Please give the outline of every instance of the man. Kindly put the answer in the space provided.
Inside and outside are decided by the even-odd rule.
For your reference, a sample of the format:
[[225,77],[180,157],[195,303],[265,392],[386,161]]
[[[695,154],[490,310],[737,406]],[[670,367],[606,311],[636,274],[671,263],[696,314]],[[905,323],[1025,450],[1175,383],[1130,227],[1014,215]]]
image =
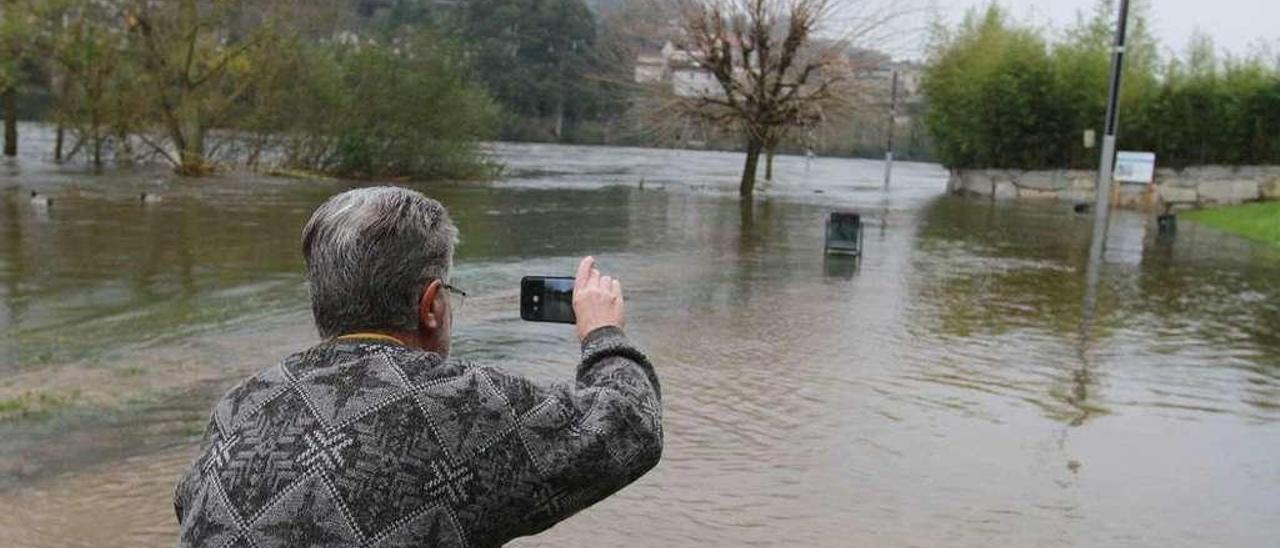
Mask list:
[[418,193],[398,187],[356,189],[334,196],[316,210],[304,230],[302,242],[315,322],[324,341],[242,381],[215,405],[201,453],[177,486],[175,505],[181,527],[180,546],[489,546],[538,532],[612,494],[654,467],[661,456],[662,437],[659,384],[649,361],[624,335],[621,283],[599,272],[590,256],[577,269],[573,301],[582,353],[574,386],[537,384],[513,373],[448,358],[453,311],[463,293],[448,283],[457,233],[443,205]]

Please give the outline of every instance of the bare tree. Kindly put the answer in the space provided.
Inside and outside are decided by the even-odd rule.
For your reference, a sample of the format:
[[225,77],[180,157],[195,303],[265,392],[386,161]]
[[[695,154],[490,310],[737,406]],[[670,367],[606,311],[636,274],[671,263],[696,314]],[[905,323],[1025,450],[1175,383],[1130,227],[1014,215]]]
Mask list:
[[734,126],[746,140],[746,159],[739,189],[742,196],[748,197],[753,193],[760,154],[768,147],[775,146],[786,129],[816,122],[824,105],[839,100],[840,83],[847,81],[847,74],[838,67],[843,40],[829,41],[825,47],[813,47],[815,35],[821,24],[832,15],[832,0],[679,0],[679,23],[683,36],[683,48],[698,66],[710,73],[719,87],[691,93],[676,93],[671,105],[685,114],[719,126]]
[[746,157],[739,188],[741,197],[753,195],[760,155],[765,153],[767,176],[772,176],[772,153],[789,135],[807,135],[835,113],[846,113],[866,102],[866,85],[855,77],[859,71],[873,67],[850,55],[854,43],[868,44],[883,40],[891,22],[908,12],[900,3],[893,5],[873,0],[666,0],[676,26],[672,42],[688,67],[683,74],[703,74],[707,84],[682,85],[676,79],[653,86],[637,101],[637,114],[653,133],[680,133],[691,123],[701,126],[705,135],[736,135],[744,141]]

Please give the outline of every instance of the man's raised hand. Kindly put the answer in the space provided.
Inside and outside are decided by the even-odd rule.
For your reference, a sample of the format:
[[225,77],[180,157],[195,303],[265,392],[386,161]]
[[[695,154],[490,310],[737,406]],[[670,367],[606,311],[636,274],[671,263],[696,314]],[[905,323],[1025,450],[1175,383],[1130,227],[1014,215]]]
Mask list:
[[576,318],[576,331],[580,340],[585,340],[586,336],[596,329],[607,326],[624,327],[624,301],[620,282],[610,276],[602,275],[596,266],[594,258],[589,256],[580,261],[575,277],[573,300],[572,304]]

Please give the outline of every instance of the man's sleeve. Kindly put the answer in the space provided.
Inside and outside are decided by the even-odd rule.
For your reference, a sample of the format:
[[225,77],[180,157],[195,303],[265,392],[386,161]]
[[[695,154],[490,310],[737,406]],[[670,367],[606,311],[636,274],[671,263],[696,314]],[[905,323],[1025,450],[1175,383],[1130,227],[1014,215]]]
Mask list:
[[521,535],[536,533],[618,491],[654,467],[661,457],[662,437],[660,387],[652,366],[644,354],[631,344],[621,330],[615,327],[596,329],[585,339],[574,385],[526,386],[541,393],[540,402],[522,417],[520,429],[544,484],[544,496],[533,502]]
[[210,434],[215,427],[213,417],[211,416],[201,441],[199,453],[195,456],[175,487],[173,503],[178,523],[181,524],[185,518],[187,508],[199,485],[203,480],[200,467],[200,463],[208,449]]

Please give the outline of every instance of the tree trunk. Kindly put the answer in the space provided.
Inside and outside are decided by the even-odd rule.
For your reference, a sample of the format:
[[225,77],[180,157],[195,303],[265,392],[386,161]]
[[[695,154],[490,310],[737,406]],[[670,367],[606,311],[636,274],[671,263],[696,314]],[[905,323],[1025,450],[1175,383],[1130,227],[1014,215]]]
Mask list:
[[134,153],[128,132],[122,128],[118,128],[116,134],[116,138],[119,144],[118,149],[114,156],[114,160],[117,166],[131,166],[133,163]]
[[557,68],[559,79],[558,83],[559,87],[556,99],[555,110],[555,123],[554,134],[556,142],[561,142],[563,139],[563,132],[566,88],[565,61],[564,52],[556,52],[559,58]]
[[562,96],[556,102],[554,117],[555,119],[553,132],[556,142],[562,141],[563,137],[564,115],[564,101]]
[[195,126],[187,142],[188,146],[188,151],[183,155],[190,159],[192,167],[197,168],[198,172],[202,174],[206,172],[208,165],[207,161],[204,155],[205,149],[205,141],[206,133],[201,121],[196,123],[201,125]]
[[179,174],[183,175],[198,176],[204,174],[207,170],[202,150],[203,146],[195,146],[188,140],[188,144],[179,151],[179,160],[180,164],[177,170]]
[[[179,155],[178,163],[174,167],[175,170],[180,172],[182,169],[182,163],[181,154],[187,147],[181,126],[176,117],[170,116],[166,123],[169,136],[173,144],[174,148],[178,151]],[[166,153],[166,157],[172,162],[173,158]]]
[[56,128],[55,135],[55,145],[54,156],[55,162],[61,163],[63,156],[64,140],[65,128],[59,123]]
[[[70,93],[71,79],[64,70],[54,69],[51,74],[50,81],[50,88],[56,90],[55,101],[59,104],[67,100]],[[54,154],[55,162],[60,163],[64,160],[65,136],[66,129],[64,125],[65,120],[61,114],[56,116],[55,149]]]
[[95,172],[101,172],[102,168],[102,137],[100,125],[96,109],[93,109],[90,119],[90,128],[92,156],[92,160]]
[[4,114],[4,148],[3,153],[5,156],[14,157],[17,153],[17,100],[15,87],[9,87],[3,91],[2,97]]
[[95,133],[92,139],[92,160],[95,172],[101,172],[103,167],[102,160],[102,150],[103,140],[101,136]]
[[[209,172],[205,156],[205,121],[197,88],[191,77],[192,64],[189,56],[187,66],[179,68],[179,80],[170,123],[175,147],[178,154],[178,165],[176,171],[183,175],[198,176]],[[196,48],[201,35],[200,28],[198,0],[182,0],[178,10],[178,27],[187,33],[187,48]]]
[[750,198],[753,193],[759,157],[763,147],[762,141],[756,138],[749,138],[747,145],[747,155],[740,185],[740,196],[744,198]]
[[179,156],[179,164],[176,170],[179,174],[197,176],[207,173],[207,167],[204,151],[205,129],[198,110],[193,98],[183,97],[184,104],[179,110],[179,119],[176,126],[172,128],[174,144]]
[[765,181],[772,181],[773,176],[773,172],[775,148],[773,145],[766,148],[766,162]]

